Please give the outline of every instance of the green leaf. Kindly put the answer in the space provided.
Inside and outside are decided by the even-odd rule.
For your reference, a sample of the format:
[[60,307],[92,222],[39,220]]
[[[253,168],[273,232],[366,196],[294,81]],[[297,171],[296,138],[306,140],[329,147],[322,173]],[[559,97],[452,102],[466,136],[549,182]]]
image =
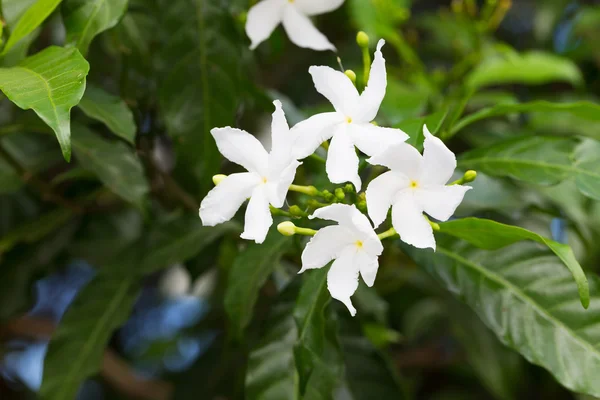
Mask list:
[[161,224],[150,234],[149,241],[149,250],[143,258],[141,270],[144,273],[151,273],[179,262],[184,262],[200,253],[205,248],[210,245],[216,240],[225,234],[239,229],[238,225],[232,222],[229,222],[212,227],[208,227],[202,226],[200,219],[186,215],[182,218],[174,221],[168,224]]
[[119,267],[101,271],[87,286],[83,288],[65,314],[50,342],[44,364],[44,374],[39,396],[46,400],[74,400],[83,381],[98,372],[101,366],[105,349],[114,331],[126,321],[139,292],[135,277],[135,261],[126,257],[120,260]]
[[299,377],[300,389],[301,394],[304,395],[308,381],[317,363],[322,362],[321,358],[324,346],[326,325],[325,310],[331,299],[327,286],[327,276],[328,268],[321,268],[310,273],[303,284],[297,299],[293,315],[298,328],[298,340],[294,348],[295,362]]
[[254,306],[258,297],[259,291],[278,264],[281,257],[291,245],[292,241],[286,237],[272,230],[263,244],[249,244],[247,248],[237,256],[229,272],[228,282],[225,294],[225,309],[231,322],[232,333],[235,338],[241,338],[244,330],[252,318]]
[[133,114],[127,105],[121,98],[112,95],[106,92],[102,89],[89,84],[84,95],[79,104],[79,108],[87,115],[102,122],[115,134],[132,144],[135,142],[136,126],[134,119]]
[[450,298],[444,299],[447,306],[447,312],[454,336],[458,339],[465,351],[467,360],[472,367],[473,371],[497,400],[511,400],[518,398],[517,393],[524,372],[522,358],[515,352],[504,346],[470,309],[455,300]]
[[108,188],[121,197],[142,209],[149,187],[140,161],[132,150],[122,142],[105,140],[98,136],[82,125],[76,125],[72,142],[77,159],[84,169],[94,173]]
[[2,158],[0,158],[0,194],[7,194],[15,192],[19,190],[24,184],[21,178],[16,170],[8,163]]
[[[546,101],[532,101],[534,102],[515,104],[499,104],[489,108],[485,108],[463,118],[453,127],[451,133],[455,134],[467,126],[484,119],[515,113],[525,112],[548,113],[569,113],[584,120],[595,121],[600,121],[600,105],[585,101],[570,103],[554,103]],[[590,135],[595,134],[590,131]],[[594,137],[599,137],[596,133]]]
[[597,168],[599,164],[592,158],[581,158],[579,162],[572,163],[572,155],[576,142],[568,138],[558,138],[538,136],[524,136],[506,140],[486,148],[477,149],[463,154],[459,159],[459,167],[463,169],[474,169],[493,176],[506,176],[529,183],[543,185],[553,185],[570,178],[574,178],[578,188],[582,193],[593,198],[600,199],[600,172]]
[[67,35],[66,39],[66,43],[76,46],[82,54],[86,55],[90,45],[95,36],[115,26],[123,15],[127,8],[128,0],[66,0],[62,8],[62,12]]
[[576,282],[580,300],[584,308],[588,308],[590,300],[588,281],[581,267],[575,257],[572,250],[568,245],[559,243],[523,228],[504,224],[492,220],[476,218],[464,218],[440,223],[441,232],[463,239],[480,248],[491,250],[499,249],[523,240],[532,240],[548,247],[564,264],[568,268]]
[[579,170],[586,171],[586,173],[576,174],[575,181],[577,187],[582,194],[596,200],[600,200],[600,142],[592,139],[586,139],[576,148],[576,161],[574,166]]
[[22,109],[33,109],[44,122],[54,130],[60,144],[64,158],[69,162],[71,154],[71,142],[70,111],[72,107],[78,104],[85,90],[85,79],[89,70],[89,64],[76,49],[67,49],[51,46],[33,56],[29,57],[14,67],[8,68],[0,68],[0,88],[9,99]]
[[414,146],[421,151],[423,148],[424,139],[423,128],[425,124],[432,134],[436,134],[443,124],[448,114],[448,110],[441,110],[426,116],[405,120],[393,127],[403,130],[409,136],[408,143]]
[[12,30],[9,38],[1,54],[1,56],[5,55],[12,47],[42,24],[46,19],[56,8],[60,4],[62,0],[38,0],[24,12]]
[[252,349],[249,356],[245,382],[245,397],[249,400],[266,400],[297,399],[298,385],[294,362],[293,348],[297,338],[297,329],[292,316],[292,302],[280,302],[273,307],[265,324],[266,328],[258,345]]
[[[174,4],[169,0],[160,0],[161,14],[160,26],[165,29],[164,35],[170,39],[159,50],[157,62],[160,66],[161,82],[159,89],[159,100],[168,134],[175,139],[179,165],[189,175],[188,179],[205,194],[212,187],[205,177],[217,174],[222,161],[210,132],[213,127],[234,125],[242,95],[241,83],[250,72],[242,63],[250,57],[244,38],[240,38],[237,23],[228,12],[213,1],[205,0],[183,0]],[[179,35],[171,35],[175,31],[186,32]]]
[[469,305],[504,344],[518,351],[528,360],[549,370],[561,384],[573,391],[600,396],[600,381],[596,378],[600,367],[600,332],[597,328],[600,322],[600,286],[597,277],[590,278],[590,290],[593,295],[589,310],[582,309],[577,298],[572,295],[576,287],[570,274],[554,255],[533,244],[521,243],[495,251],[479,250],[468,243],[441,237],[437,244],[436,252],[415,250],[407,246],[403,247],[418,264],[433,276],[452,293]]
[[568,82],[577,86],[583,83],[583,78],[576,64],[568,59],[548,53],[537,51],[532,51],[527,53],[492,57],[479,64],[466,78],[467,85],[476,88],[492,85],[507,84],[521,84],[536,85],[559,81]]

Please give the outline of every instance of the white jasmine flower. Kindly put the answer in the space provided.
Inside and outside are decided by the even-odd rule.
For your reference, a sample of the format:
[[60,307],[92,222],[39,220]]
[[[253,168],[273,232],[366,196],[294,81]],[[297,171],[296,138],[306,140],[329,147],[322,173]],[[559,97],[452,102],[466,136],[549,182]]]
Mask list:
[[250,198],[245,215],[245,229],[241,237],[259,243],[263,242],[273,221],[269,207],[269,203],[276,208],[282,208],[290,185],[294,178],[297,167],[301,164],[292,155],[292,141],[287,122],[279,101],[274,101],[275,109],[272,121],[272,148],[270,154],[265,150],[257,138],[242,130],[229,127],[221,128],[214,128],[211,132],[222,155],[231,161],[245,168],[248,172],[231,174],[222,180],[215,188],[211,190],[201,203],[199,214],[205,226],[214,226],[231,219],[247,198]]
[[459,185],[446,186],[456,167],[456,157],[439,138],[433,136],[424,125],[424,151],[422,155],[413,147],[405,143],[393,146],[368,160],[371,164],[387,166],[391,170],[379,176],[370,183],[366,191],[366,197],[369,216],[377,228],[386,218],[388,210],[392,206],[392,224],[404,242],[419,248],[435,248],[435,241],[431,225],[424,216],[423,212],[440,221],[448,220],[462,201],[465,194],[472,187]]
[[335,46],[314,26],[309,17],[315,15],[321,14],[335,10],[343,4],[344,0],[263,0],[250,9],[247,16],[246,32],[252,43],[250,48],[254,49],[262,42],[268,38],[278,25],[282,23],[287,35],[293,43],[300,47],[316,50],[335,50]]
[[331,138],[326,166],[326,170],[330,181],[336,183],[352,182],[358,192],[362,186],[358,171],[359,159],[355,150],[355,146],[364,153],[370,156],[375,155],[392,145],[404,142],[409,137],[401,130],[374,126],[371,122],[376,116],[386,91],[387,81],[385,63],[381,50],[385,40],[379,40],[367,86],[360,96],[351,80],[343,73],[326,66],[313,66],[309,68],[317,91],[327,98],[335,108],[335,112],[318,114],[294,126],[292,130],[297,137],[295,148],[297,158],[301,159],[310,155],[325,141]]
[[378,256],[383,252],[383,246],[367,217],[361,213],[354,205],[334,204],[317,210],[309,217],[336,221],[339,225],[328,226],[319,230],[306,246],[302,254],[302,268],[299,273],[309,269],[321,268],[334,259],[327,276],[327,284],[332,297],[345,304],[353,317],[357,313],[350,299],[357,289],[359,273],[370,288],[374,283],[378,268]]

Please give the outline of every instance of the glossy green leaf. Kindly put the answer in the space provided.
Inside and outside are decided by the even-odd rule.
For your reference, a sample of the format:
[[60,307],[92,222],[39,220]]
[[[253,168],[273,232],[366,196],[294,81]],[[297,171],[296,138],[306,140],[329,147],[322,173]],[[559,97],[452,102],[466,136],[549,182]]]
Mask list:
[[60,4],[62,0],[38,0],[28,8],[17,21],[15,26],[11,28],[11,34],[3,50],[1,55],[4,55],[22,39],[32,32],[43,23],[46,19],[56,8]]
[[581,162],[572,162],[573,154],[576,142],[572,139],[537,136],[524,136],[506,140],[486,148],[477,149],[463,154],[459,159],[459,167],[465,169],[474,169],[493,176],[506,176],[529,183],[544,185],[554,185],[566,179],[573,178],[581,192],[591,197],[600,199],[600,171],[598,171],[598,164],[593,157],[579,160]]
[[574,167],[587,173],[575,174],[575,182],[580,192],[589,197],[596,200],[600,200],[600,141],[590,139],[586,139],[577,147],[575,157],[576,159]]
[[599,282],[595,276],[590,279],[591,304],[588,310],[582,309],[574,293],[576,286],[570,274],[553,254],[539,248],[538,244],[520,243],[495,251],[480,250],[469,244],[446,237],[438,240],[436,252],[416,250],[406,245],[405,249],[418,264],[433,276],[452,293],[468,304],[504,344],[520,352],[526,359],[549,370],[560,383],[571,390],[596,396],[600,396],[600,382],[597,378],[597,373],[600,369],[600,330],[600,311]]
[[141,269],[143,273],[151,273],[163,268],[167,268],[176,263],[182,263],[195,256],[220,237],[239,228],[235,223],[229,222],[212,227],[202,226],[200,219],[185,215],[184,217],[164,225],[159,225],[149,236],[149,250],[145,255],[142,261]]
[[52,46],[24,60],[15,67],[7,68],[0,68],[0,88],[9,99],[22,109],[33,109],[44,122],[54,130],[60,144],[64,158],[69,162],[71,154],[71,142],[70,111],[72,107],[78,104],[85,90],[86,77],[89,70],[89,64],[76,49],[66,49]]
[[538,51],[533,51],[523,54],[513,54],[505,56],[495,56],[479,64],[466,78],[467,85],[476,88],[492,85],[507,84],[519,84],[536,85],[559,81],[568,82],[574,85],[579,85],[583,82],[583,78],[577,66],[571,60],[555,55]]
[[418,150],[422,151],[424,140],[423,128],[426,124],[431,133],[435,135],[439,130],[444,122],[448,113],[448,110],[441,110],[426,116],[404,120],[393,127],[403,130],[409,136],[408,143],[416,147]]
[[480,248],[491,250],[499,249],[523,240],[532,240],[548,247],[564,264],[572,274],[575,280],[581,302],[584,308],[588,308],[590,300],[589,286],[586,276],[574,255],[572,249],[566,244],[559,243],[523,228],[504,224],[492,220],[476,218],[464,218],[450,221],[439,224],[442,232],[463,239]]
[[90,45],[95,36],[115,26],[123,15],[127,8],[128,0],[65,0],[62,10],[63,17],[67,35],[66,39],[66,43],[74,45],[80,50],[82,54],[86,55]]
[[249,400],[265,400],[296,399],[298,391],[298,378],[295,370],[293,348],[297,338],[297,328],[292,316],[292,304],[281,302],[274,306],[265,325],[265,331],[256,347],[251,350],[249,357],[245,381],[245,397]]
[[75,154],[78,161],[85,169],[94,173],[111,191],[142,209],[149,188],[148,183],[141,163],[134,152],[128,146],[121,142],[105,140],[82,125],[76,125],[72,141]]
[[269,276],[277,266],[281,257],[292,244],[291,239],[272,230],[263,244],[249,244],[247,248],[238,255],[230,270],[225,296],[225,309],[231,323],[232,334],[237,338],[241,338],[245,328],[252,319],[253,311],[260,290]]
[[[485,108],[463,118],[453,127],[451,133],[454,134],[468,126],[478,121],[489,118],[515,113],[535,112],[538,113],[569,113],[584,120],[595,121],[600,121],[600,105],[585,101],[570,103],[554,103],[546,101],[534,101],[529,103],[505,104],[499,104],[489,108]],[[590,131],[590,135],[595,134]],[[596,132],[595,137],[599,137]]]
[[106,92],[102,89],[88,84],[85,93],[78,106],[88,116],[102,122],[115,134],[132,144],[135,142],[136,126],[134,119],[133,114],[127,105],[121,98],[112,95]]
[[472,311],[454,299],[444,299],[447,307],[448,317],[454,337],[458,339],[465,351],[467,360],[475,373],[486,388],[499,400],[511,400],[518,398],[519,388],[524,371],[522,356],[500,343],[494,333],[490,331]]
[[293,314],[298,328],[298,340],[294,348],[295,362],[299,377],[300,390],[301,394],[305,393],[309,378],[313,372],[316,364],[324,361],[320,360],[324,348],[326,324],[325,310],[331,299],[327,286],[327,276],[328,268],[321,268],[321,269],[313,271],[307,276],[298,296]]
[[135,277],[135,261],[126,257],[119,261],[119,266],[99,273],[87,286],[82,289],[62,319],[50,342],[44,364],[44,374],[39,396],[46,400],[71,400],[75,398],[80,387],[84,380],[98,372],[101,366],[105,349],[114,331],[126,321],[139,292]]

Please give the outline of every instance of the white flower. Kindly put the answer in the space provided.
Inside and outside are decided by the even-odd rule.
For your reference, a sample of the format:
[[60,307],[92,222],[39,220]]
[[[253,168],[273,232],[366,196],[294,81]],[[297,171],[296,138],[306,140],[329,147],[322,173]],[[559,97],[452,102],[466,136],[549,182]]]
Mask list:
[[247,16],[246,32],[252,43],[250,48],[254,49],[262,42],[268,38],[278,25],[282,23],[287,35],[293,43],[300,47],[316,50],[335,50],[335,46],[314,26],[309,17],[315,15],[321,14],[332,11],[341,6],[344,0],[263,0],[250,9]]
[[318,218],[336,221],[339,225],[328,226],[319,230],[306,246],[302,254],[302,268],[299,273],[309,269],[321,268],[335,259],[328,272],[327,279],[328,288],[332,297],[344,303],[353,317],[357,313],[350,299],[357,289],[359,273],[370,288],[374,283],[378,268],[378,256],[383,252],[383,246],[367,217],[358,211],[354,205],[335,204],[316,210],[310,218]]
[[287,122],[279,101],[274,101],[275,109],[272,121],[272,150],[268,154],[257,138],[244,131],[229,127],[212,129],[211,133],[215,139],[218,148],[225,158],[245,168],[250,172],[231,174],[221,181],[215,188],[211,190],[201,204],[199,214],[204,225],[213,226],[230,220],[246,199],[250,197],[245,216],[245,229],[241,237],[259,243],[263,242],[273,221],[269,207],[269,203],[276,208],[282,208],[290,185],[294,178],[297,167],[302,164],[292,157],[292,141]]
[[192,283],[192,279],[190,274],[186,268],[180,264],[176,264],[168,269],[161,278],[158,284],[158,290],[165,298],[175,299],[185,297],[208,298],[215,289],[217,281],[217,268],[212,268],[200,276]]
[[358,171],[359,159],[355,150],[355,146],[364,153],[370,156],[375,155],[392,145],[404,142],[408,137],[405,133],[397,129],[379,127],[370,123],[376,116],[386,91],[387,81],[385,63],[381,50],[385,40],[379,40],[367,86],[360,96],[351,80],[345,74],[325,66],[311,66],[308,71],[312,76],[317,91],[327,98],[335,108],[335,112],[318,114],[294,126],[291,131],[297,136],[297,142],[295,146],[296,158],[301,159],[310,155],[325,141],[332,138],[329,148],[326,169],[330,182],[337,183],[352,182],[358,192],[362,186]]
[[391,170],[379,176],[370,183],[366,191],[366,198],[369,216],[377,228],[386,218],[388,210],[392,206],[392,224],[404,242],[419,248],[435,248],[435,241],[431,225],[424,216],[423,212],[440,221],[448,220],[461,202],[465,194],[472,187],[459,185],[446,186],[456,167],[456,157],[439,138],[433,136],[424,125],[424,151],[422,155],[413,147],[405,143],[394,146],[368,160],[371,164],[387,166]]

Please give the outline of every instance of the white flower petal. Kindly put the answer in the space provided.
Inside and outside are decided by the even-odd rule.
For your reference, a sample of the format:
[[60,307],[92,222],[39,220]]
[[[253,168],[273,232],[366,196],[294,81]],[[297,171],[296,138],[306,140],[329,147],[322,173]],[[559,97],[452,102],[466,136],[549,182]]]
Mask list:
[[363,279],[367,286],[372,287],[374,283],[377,274],[378,268],[378,257],[371,255],[365,251],[358,251],[355,257],[355,262],[358,266],[361,275]]
[[379,40],[370,71],[368,84],[360,97],[360,105],[359,112],[356,116],[356,119],[361,122],[371,122],[376,116],[379,110],[381,104],[385,96],[387,84],[387,76],[385,64],[385,60],[381,52],[381,48],[385,43],[384,39]]
[[229,160],[245,168],[249,171],[264,176],[268,173],[268,154],[258,139],[247,132],[239,129],[228,127],[222,128],[213,128],[211,132],[222,155]]
[[295,140],[293,148],[293,154],[296,159],[303,159],[314,153],[321,144],[332,137],[335,132],[337,125],[343,123],[343,116],[335,111],[328,113],[323,113],[315,115],[295,125],[291,130],[291,134]]
[[354,238],[352,234],[349,230],[341,226],[336,225],[325,227],[319,230],[311,239],[306,246],[301,256],[302,262],[302,269],[298,272],[301,273],[308,269],[320,268],[324,266],[332,260],[339,257],[344,248],[354,243]]
[[392,208],[392,220],[394,228],[399,234],[401,240],[418,248],[433,248],[435,251],[435,239],[433,234],[433,230],[431,226],[424,216],[421,208],[417,205],[413,191],[408,189],[399,194]]
[[208,226],[213,226],[230,220],[241,206],[246,199],[250,197],[254,189],[261,181],[259,176],[253,173],[237,173],[229,175],[207,194],[201,203],[199,213],[203,225]]
[[[276,171],[272,171],[272,176],[277,180],[268,181],[267,186],[269,201],[273,207],[280,208],[284,205],[286,196],[290,186],[294,180],[297,168],[303,163],[294,160],[282,170]],[[274,174],[277,173],[277,176]]]
[[259,185],[254,189],[246,210],[244,230],[240,237],[249,240],[253,240],[257,243],[263,243],[267,235],[269,229],[273,222],[269,206],[265,185]]
[[344,2],[344,0],[295,0],[295,4],[301,12],[307,15],[317,15],[325,13],[330,12],[340,7]]
[[359,159],[356,153],[355,146],[347,132],[347,126],[341,125],[336,131],[330,143],[326,164],[326,170],[329,180],[333,183],[340,183],[350,182],[354,184],[357,192],[361,190],[361,180],[358,174]]
[[309,17],[303,14],[294,5],[289,5],[284,8],[283,17],[283,25],[287,33],[290,40],[299,47],[308,48],[319,51],[324,50],[336,50],[335,46],[329,42],[329,40],[314,26]]
[[462,201],[466,192],[472,188],[468,186],[454,185],[449,186],[429,186],[421,188],[415,191],[416,200],[424,211],[432,217],[441,221],[447,221],[453,214]]
[[348,131],[355,145],[360,151],[369,156],[374,156],[379,154],[393,146],[404,142],[408,139],[408,135],[399,129],[389,128],[376,126],[370,123],[352,123],[348,125],[349,129]]
[[356,212],[360,213],[355,205],[337,204],[333,204],[328,206],[317,209],[308,219],[314,219],[316,218],[338,222],[340,225],[347,226],[353,226],[353,219],[356,215]]
[[373,256],[379,256],[383,251],[383,246],[375,231],[374,230],[372,225],[368,218],[357,209],[354,207],[352,218],[352,226],[362,244],[364,251]]
[[409,182],[407,178],[403,175],[392,171],[387,171],[370,182],[366,190],[366,199],[369,216],[374,224],[375,228],[379,227],[385,220],[389,209],[392,205],[397,194],[402,190],[408,188]]
[[367,160],[370,163],[374,165],[381,165],[389,168],[395,172],[400,173],[411,179],[419,179],[422,163],[422,156],[414,147],[406,143],[400,143],[400,144],[392,146],[383,152],[372,157]]
[[269,179],[278,179],[284,169],[288,167],[290,163],[296,160],[292,151],[295,140],[293,135],[290,131],[281,103],[278,99],[273,102],[276,108],[272,116],[272,123],[271,127],[272,137],[272,141],[271,151],[269,154]]
[[283,11],[286,4],[280,0],[263,0],[254,6],[248,11],[246,24],[245,27],[246,32],[251,41],[250,49],[255,49],[260,43],[267,39],[283,19]]
[[425,138],[424,143],[422,179],[424,184],[432,184],[445,185],[453,174],[457,164],[455,155],[446,146],[440,139],[432,135],[424,125],[423,130]]
[[327,276],[327,282],[329,291],[332,297],[344,303],[353,317],[356,313],[356,310],[353,306],[350,297],[354,294],[358,287],[359,269],[355,259],[356,253],[355,246],[348,246],[342,251],[340,256],[335,260],[331,266]]
[[311,66],[308,71],[311,74],[316,90],[330,101],[336,111],[347,117],[351,117],[356,111],[359,104],[359,94],[351,80],[344,73],[335,70],[327,66]]

